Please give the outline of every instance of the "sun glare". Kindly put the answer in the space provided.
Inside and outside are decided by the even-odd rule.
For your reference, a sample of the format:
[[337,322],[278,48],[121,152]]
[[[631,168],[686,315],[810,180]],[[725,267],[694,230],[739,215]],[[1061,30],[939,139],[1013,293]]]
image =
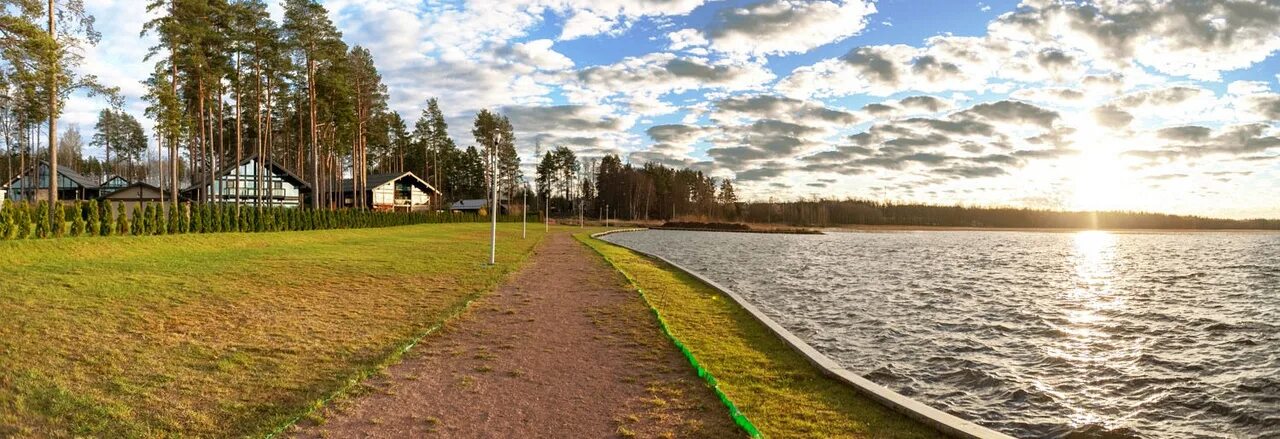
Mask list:
[[1116,148],[1108,144],[1111,139],[1104,133],[1095,131],[1086,134],[1082,142],[1076,143],[1086,145],[1079,155],[1070,160],[1065,177],[1070,183],[1070,208],[1074,210],[1108,210],[1122,208],[1125,202],[1130,201],[1128,196],[1131,188],[1131,173],[1121,162]]

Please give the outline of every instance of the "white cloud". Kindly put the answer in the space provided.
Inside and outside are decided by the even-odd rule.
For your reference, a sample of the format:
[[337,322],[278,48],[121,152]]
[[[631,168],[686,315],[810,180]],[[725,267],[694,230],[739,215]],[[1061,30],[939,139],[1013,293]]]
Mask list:
[[703,34],[711,43],[711,48],[720,52],[743,55],[758,55],[802,53],[822,45],[838,41],[857,34],[865,28],[868,16],[876,12],[875,4],[861,0],[809,1],[791,0],[766,0],[739,8],[727,8],[721,11],[717,22]]
[[696,29],[689,28],[670,33],[668,37],[671,42],[669,49],[677,51],[695,47],[699,47],[707,45],[708,41],[702,36],[701,32]]
[[1057,41],[1067,46],[1082,48],[1101,61],[1106,61],[1119,68],[1134,62],[1151,67],[1163,73],[1205,80],[1217,80],[1222,72],[1251,66],[1280,49],[1280,3],[1235,0],[1213,2],[1099,0],[1095,2],[1074,3],[1050,1],[1025,2],[1017,11],[1003,15],[990,25],[991,34],[1005,39],[1027,41]]

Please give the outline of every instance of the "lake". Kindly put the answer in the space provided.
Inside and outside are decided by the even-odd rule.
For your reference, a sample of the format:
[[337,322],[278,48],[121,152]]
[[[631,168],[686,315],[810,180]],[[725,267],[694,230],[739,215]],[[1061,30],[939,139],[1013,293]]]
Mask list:
[[884,232],[838,232],[825,235],[793,235],[666,231],[611,234],[605,240],[668,258],[739,293],[784,326],[845,367],[912,398],[1002,432],[1021,437],[1280,437],[1280,234],[1239,232],[1158,233],[954,231]]

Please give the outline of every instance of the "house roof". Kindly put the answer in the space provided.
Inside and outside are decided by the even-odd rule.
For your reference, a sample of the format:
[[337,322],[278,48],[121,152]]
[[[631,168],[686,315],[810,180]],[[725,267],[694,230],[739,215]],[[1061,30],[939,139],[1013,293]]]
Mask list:
[[108,199],[117,194],[121,194],[126,191],[133,189],[150,189],[163,194],[169,193],[157,187],[144,182],[136,182],[110,192],[99,196],[100,199]]
[[[94,180],[63,165],[58,165],[58,174],[66,178],[83,187],[90,189],[95,189],[100,186]],[[41,165],[46,166],[50,166],[46,160],[41,160],[11,179],[3,186],[9,186],[23,176],[30,174],[36,167]]]
[[102,185],[106,185],[106,184],[118,179],[122,181],[127,185],[133,182],[121,176],[117,175],[109,175],[104,178]]
[[484,199],[470,199],[466,200],[461,200],[452,204],[450,207],[453,210],[477,210],[484,208],[488,205],[488,200]]
[[[421,190],[428,193],[440,193],[435,188],[411,172],[405,172],[401,173],[389,173],[369,175],[366,177],[368,181],[368,186],[370,189],[378,187],[394,181],[397,181],[405,177],[411,177],[411,182]],[[352,192],[354,185],[352,179],[344,179],[342,183],[342,190],[345,192]]]
[[[273,168],[294,180],[305,189],[310,189],[311,185],[306,181],[283,166],[273,161],[263,161],[266,167]],[[259,158],[257,154],[253,154],[244,158],[238,163],[227,166],[215,174],[215,178],[226,176],[232,174],[235,169]],[[210,183],[209,178],[205,178],[194,182],[190,185],[182,189],[182,193],[204,187]]]
[[[478,210],[484,208],[488,208],[490,205],[490,200],[486,199],[466,199],[453,203],[450,207],[451,210]],[[506,207],[506,201],[499,201],[499,207]]]

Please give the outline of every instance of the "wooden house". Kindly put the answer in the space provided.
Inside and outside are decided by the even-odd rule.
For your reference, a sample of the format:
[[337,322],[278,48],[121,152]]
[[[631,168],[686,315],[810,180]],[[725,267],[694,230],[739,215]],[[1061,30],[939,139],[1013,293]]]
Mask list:
[[[50,165],[47,161],[41,160],[4,184],[5,190],[4,197],[11,201],[37,201],[49,199],[49,187]],[[99,194],[99,185],[95,180],[79,173],[67,167],[59,165],[57,175],[57,193],[59,201],[75,201],[95,199]]]
[[[288,207],[298,207],[304,202],[312,187],[304,180],[277,163],[270,161],[263,161],[253,154],[235,165],[229,166],[217,172],[211,182],[207,177],[181,191],[181,195],[189,200],[197,202],[206,201],[218,203],[239,203],[245,205],[254,205],[259,203],[263,206]],[[263,170],[260,183],[258,175],[259,169]]]
[[[366,208],[377,210],[394,210],[409,211],[429,209],[432,197],[439,196],[439,191],[423,180],[419,178],[411,172],[369,175],[367,179],[367,188],[365,192]],[[342,184],[342,192],[343,207],[353,207],[355,203],[355,191],[352,179],[345,179]]]

